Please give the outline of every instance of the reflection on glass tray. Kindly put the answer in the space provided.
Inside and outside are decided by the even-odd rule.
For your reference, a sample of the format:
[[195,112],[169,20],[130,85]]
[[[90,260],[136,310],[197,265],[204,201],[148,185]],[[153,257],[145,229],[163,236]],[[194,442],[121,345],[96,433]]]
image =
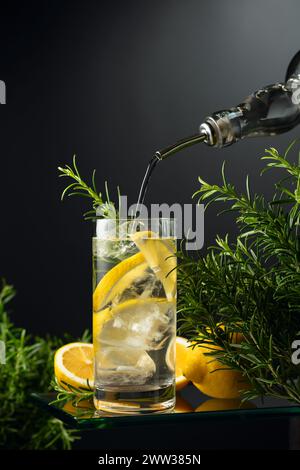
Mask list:
[[76,407],[69,401],[58,404],[50,404],[56,397],[56,393],[42,394],[33,393],[32,398],[39,405],[66,423],[81,428],[102,428],[122,425],[127,424],[152,423],[156,421],[166,421],[175,422],[181,420],[197,420],[219,418],[246,416],[250,417],[260,415],[295,415],[300,414],[300,405],[294,404],[285,400],[269,398],[259,399],[242,403],[239,399],[229,399],[225,400],[211,398],[204,395],[191,384],[177,394],[176,403],[176,408],[174,412],[155,414],[118,415],[96,411],[91,401],[83,401]]

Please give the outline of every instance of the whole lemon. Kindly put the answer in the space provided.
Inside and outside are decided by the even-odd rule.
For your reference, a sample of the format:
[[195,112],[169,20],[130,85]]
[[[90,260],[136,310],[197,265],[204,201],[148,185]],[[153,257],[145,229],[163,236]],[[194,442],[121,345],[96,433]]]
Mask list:
[[189,349],[187,355],[183,371],[184,376],[194,384],[202,393],[215,398],[230,399],[239,397],[241,391],[249,388],[249,384],[247,381],[239,371],[228,369],[222,364],[213,355],[207,355],[207,353],[211,353],[213,349],[221,349],[220,347],[210,344],[201,344]]

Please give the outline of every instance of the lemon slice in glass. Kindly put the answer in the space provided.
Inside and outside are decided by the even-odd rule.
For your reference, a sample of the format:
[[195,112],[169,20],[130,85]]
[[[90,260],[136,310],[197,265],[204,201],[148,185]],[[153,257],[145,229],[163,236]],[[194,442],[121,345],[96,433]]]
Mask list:
[[120,294],[133,283],[133,281],[140,277],[148,267],[146,262],[142,253],[138,253],[120,262],[106,273],[97,285],[93,295],[93,311],[97,312],[102,309],[117,296]]
[[149,266],[163,285],[167,299],[170,300],[174,299],[176,294],[176,265],[177,265],[175,253],[175,244],[172,239],[157,238],[155,233],[150,231],[143,231],[132,234],[131,238],[135,243],[144,257]]

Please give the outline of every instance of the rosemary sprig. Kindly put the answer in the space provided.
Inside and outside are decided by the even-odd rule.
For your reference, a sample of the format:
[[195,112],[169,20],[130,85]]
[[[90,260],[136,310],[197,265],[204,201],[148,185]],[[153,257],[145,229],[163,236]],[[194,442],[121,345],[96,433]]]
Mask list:
[[[83,214],[85,220],[88,220],[98,218],[117,218],[117,211],[113,202],[110,200],[107,181],[105,183],[105,188],[106,202],[103,198],[101,192],[98,192],[95,181],[96,171],[94,168],[91,180],[91,185],[89,185],[81,178],[76,161],[76,155],[73,156],[73,168],[69,165],[65,165],[65,167],[58,167],[59,173],[59,177],[67,177],[74,181],[64,189],[61,196],[62,201],[66,196],[79,196],[91,199],[93,209],[88,211]],[[119,187],[118,189],[118,194],[120,198]]]
[[[263,196],[251,193],[248,179],[246,183],[246,192],[240,193],[226,179],[223,165],[222,172],[222,185],[210,184],[199,178],[201,186],[194,196],[207,207],[211,204],[226,204],[225,211],[236,212],[236,222],[240,232],[236,239],[231,242],[228,235],[223,238],[217,236],[215,246],[209,248],[205,257],[192,258],[182,250],[180,254],[182,260],[178,279],[181,334],[187,335],[199,344],[206,341],[211,341],[223,348],[213,352],[225,366],[239,370],[247,377],[253,387],[244,394],[246,398],[267,395],[283,398],[300,403],[300,367],[292,363],[292,343],[300,334],[300,251],[299,228],[300,206],[300,163],[293,163],[288,160],[289,151],[296,145],[294,141],[283,155],[273,148],[268,149],[262,159],[268,161],[263,173],[267,170],[280,170],[285,173],[275,186],[275,192],[271,201],[266,201]],[[240,332],[244,339],[240,345],[232,344],[231,337],[233,332]],[[225,330],[219,327],[220,322],[225,325]]]
[[94,392],[92,388],[86,389],[73,386],[64,382],[62,382],[65,388],[62,387],[58,382],[55,377],[51,384],[52,388],[57,392],[57,398],[50,403],[55,404],[63,403],[67,401],[70,402],[73,406],[77,406],[84,400],[90,400],[93,398]]
[[[28,334],[25,329],[16,327],[9,318],[8,307],[16,292],[13,287],[2,281],[0,288],[0,340],[5,342],[6,350],[6,363],[0,365],[0,400],[1,404],[0,421],[0,448],[11,449],[70,449],[74,441],[79,438],[78,433],[72,429],[67,429],[61,421],[48,415],[37,407],[30,399],[30,392],[36,392],[46,393],[51,390],[50,382],[53,375],[53,358],[55,350],[63,344],[63,340],[52,336],[40,337],[34,337]],[[88,340],[86,333],[83,340]]]

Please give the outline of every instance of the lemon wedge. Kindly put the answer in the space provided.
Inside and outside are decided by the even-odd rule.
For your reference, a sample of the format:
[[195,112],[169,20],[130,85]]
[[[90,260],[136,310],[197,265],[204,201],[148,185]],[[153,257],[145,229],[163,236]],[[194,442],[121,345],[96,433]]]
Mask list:
[[107,305],[114,298],[122,293],[125,289],[131,285],[133,281],[142,275],[148,266],[142,253],[138,253],[120,262],[106,273],[97,285],[93,295],[93,311],[97,312]]
[[140,250],[149,266],[163,285],[167,299],[170,300],[174,299],[176,292],[176,265],[177,265],[175,253],[175,244],[172,239],[167,239],[157,238],[154,232],[148,231],[143,231],[132,234],[131,238]]

